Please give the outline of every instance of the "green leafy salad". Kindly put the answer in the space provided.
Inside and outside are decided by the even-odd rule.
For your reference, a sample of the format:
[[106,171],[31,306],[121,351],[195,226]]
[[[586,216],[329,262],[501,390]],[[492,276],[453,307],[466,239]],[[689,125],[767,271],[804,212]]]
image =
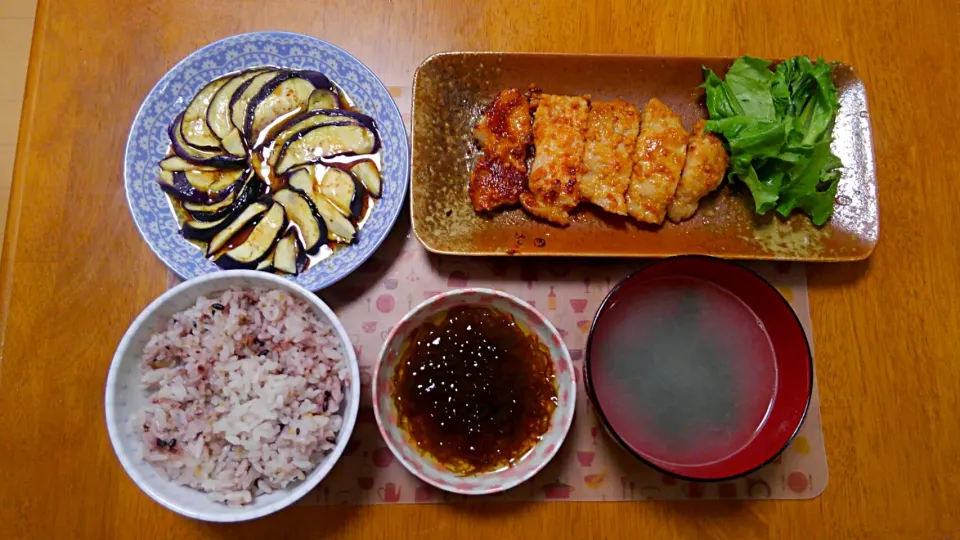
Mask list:
[[803,56],[784,61],[771,70],[771,61],[745,56],[735,61],[723,80],[706,67],[704,85],[710,118],[705,128],[726,138],[730,153],[729,180],[744,183],[752,194],[757,213],[764,214],[775,208],[782,216],[789,216],[796,208],[810,216],[815,225],[822,225],[831,218],[842,162],[831,150],[832,130],[839,107],[836,88],[831,79],[833,65],[820,59],[815,63]]

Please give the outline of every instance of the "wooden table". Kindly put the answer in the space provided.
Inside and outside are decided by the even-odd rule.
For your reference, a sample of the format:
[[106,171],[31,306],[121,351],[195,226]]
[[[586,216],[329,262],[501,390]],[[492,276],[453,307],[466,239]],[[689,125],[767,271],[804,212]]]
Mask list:
[[[954,55],[960,50],[960,5],[952,0],[917,2],[773,1],[744,2],[620,1],[603,8],[578,0],[548,1],[254,1],[173,0],[140,2],[41,0],[38,12],[0,278],[2,361],[0,368],[0,527],[4,538],[237,538],[323,536],[454,538],[464,536],[586,537],[795,538],[960,538],[960,307],[960,161],[956,156],[960,77]],[[831,476],[826,493],[810,502],[646,503],[340,507],[298,507],[253,523],[231,526],[197,523],[164,510],[136,488],[112,453],[103,421],[103,385],[113,350],[133,317],[165,288],[166,270],[138,235],[126,206],[120,168],[128,129],[143,97],[168,68],[198,47],[229,35],[257,29],[283,29],[319,36],[350,50],[390,85],[409,85],[415,68],[427,55],[440,50],[497,50],[783,57],[798,54],[820,55],[856,65],[868,88],[882,197],[883,236],[872,260],[856,264],[808,266],[824,430]]]

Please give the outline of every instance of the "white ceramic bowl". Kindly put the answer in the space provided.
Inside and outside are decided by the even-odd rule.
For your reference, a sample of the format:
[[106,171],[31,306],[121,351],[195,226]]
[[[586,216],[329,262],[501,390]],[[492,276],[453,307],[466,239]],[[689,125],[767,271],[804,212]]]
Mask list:
[[[358,364],[353,346],[345,330],[330,308],[316,296],[290,280],[263,272],[238,270],[212,273],[189,280],[171,289],[152,302],[131,324],[121,341],[113,358],[107,379],[105,397],[106,423],[113,448],[126,472],[145,493],[163,506],[185,516],[206,521],[233,522],[255,519],[277,511],[295,502],[317,485],[328,473],[341,455],[352,433],[358,413],[360,384]],[[344,401],[341,407],[343,423],[335,446],[303,481],[270,494],[256,496],[254,501],[241,507],[233,507],[209,500],[205,493],[173,483],[159,475],[152,466],[140,458],[141,444],[139,436],[133,429],[132,420],[148,402],[139,386],[139,365],[143,349],[152,333],[174,314],[193,305],[199,296],[212,294],[233,286],[281,289],[308,302],[319,317],[328,321],[340,340],[349,369],[350,385],[345,387]]]
[[[568,351],[559,333],[548,319],[527,303],[507,293],[497,290],[476,288],[455,290],[432,297],[411,310],[393,329],[385,341],[373,379],[374,410],[378,426],[390,450],[408,470],[426,482],[446,491],[467,495],[485,495],[507,490],[531,478],[556,455],[572,424],[576,397],[576,385],[573,364]],[[522,328],[534,333],[549,350],[553,361],[556,380],[558,402],[548,430],[534,447],[511,467],[492,472],[463,476],[451,472],[435,461],[419,452],[407,434],[398,427],[397,413],[393,400],[391,380],[395,371],[402,346],[412,331],[438,313],[460,305],[484,305],[512,315]]]

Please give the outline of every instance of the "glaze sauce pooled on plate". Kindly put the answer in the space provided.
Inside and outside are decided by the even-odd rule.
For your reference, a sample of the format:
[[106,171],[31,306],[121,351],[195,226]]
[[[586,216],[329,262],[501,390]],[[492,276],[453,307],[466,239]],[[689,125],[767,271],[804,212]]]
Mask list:
[[512,315],[486,306],[459,306],[439,314],[413,331],[400,356],[392,381],[394,403],[398,413],[399,427],[407,433],[421,452],[430,456],[447,469],[460,475],[471,475],[499,470],[511,466],[533,448],[550,427],[551,418],[557,405],[557,390],[553,365],[549,350],[535,334],[520,327]]

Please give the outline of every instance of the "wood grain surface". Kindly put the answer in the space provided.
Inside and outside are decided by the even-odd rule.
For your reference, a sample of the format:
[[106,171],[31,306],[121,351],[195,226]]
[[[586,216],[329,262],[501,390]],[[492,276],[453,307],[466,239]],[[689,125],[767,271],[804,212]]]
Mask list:
[[[0,276],[0,479],[0,527],[3,538],[292,538],[296,537],[429,538],[604,538],[960,538],[960,308],[960,211],[960,164],[955,155],[960,79],[955,55],[960,49],[960,4],[954,0],[850,2],[831,0],[694,3],[677,0],[596,2],[570,0],[477,2],[352,0],[328,2],[179,0],[133,2],[42,0],[39,5]],[[799,54],[819,55],[855,65],[868,90],[875,140],[883,226],[876,254],[866,263],[808,266],[819,385],[831,479],[824,495],[810,502],[558,503],[293,508],[254,523],[220,526],[190,521],[163,509],[134,487],[111,452],[103,419],[103,384],[114,348],[134,316],[165,288],[165,269],[140,238],[127,211],[122,184],[122,155],[130,123],[143,97],[171,65],[200,46],[237,32],[280,28],[315,35],[346,48],[390,84],[409,85],[416,66],[431,53],[444,50],[491,50],[783,57]]]

